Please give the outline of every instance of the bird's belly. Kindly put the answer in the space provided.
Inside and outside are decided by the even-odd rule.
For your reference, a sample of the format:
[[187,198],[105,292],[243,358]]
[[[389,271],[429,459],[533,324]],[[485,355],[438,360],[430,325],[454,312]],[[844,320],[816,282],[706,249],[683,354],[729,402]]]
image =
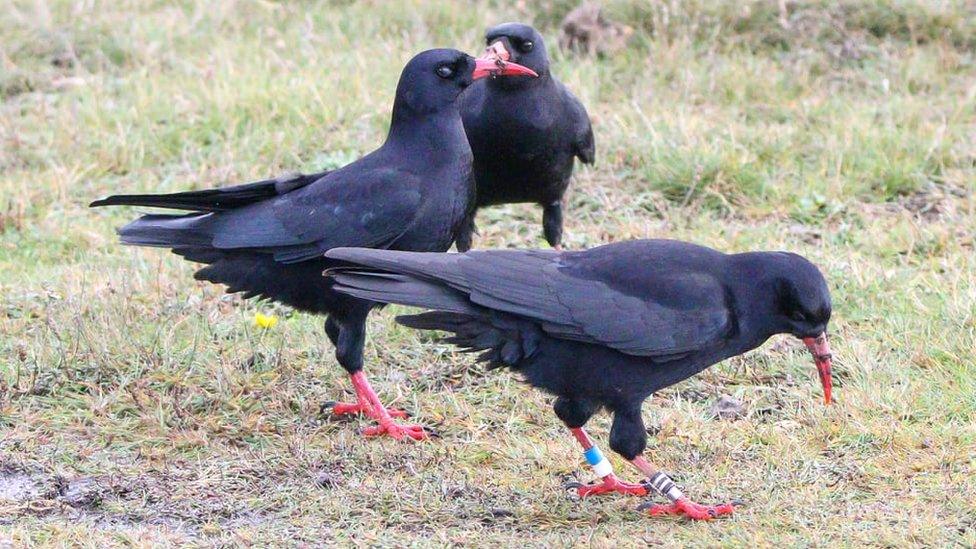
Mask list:
[[688,378],[701,371],[712,362],[692,359],[660,363],[656,363],[649,358],[630,355],[599,345],[563,340],[547,339],[533,356],[519,364],[518,368],[524,375],[528,383],[558,396],[590,400],[611,408],[615,408],[626,403],[640,402],[655,392]]
[[567,160],[555,156],[547,157],[536,155],[519,157],[515,155],[509,156],[502,155],[485,162],[476,162],[476,171],[478,202],[479,206],[504,203],[531,202],[544,203],[561,198],[568,185],[572,167],[572,157]]
[[519,369],[524,375],[528,383],[556,395],[571,398],[592,400],[607,405],[611,403],[644,399],[654,391],[656,373],[647,364],[647,360],[621,353],[603,346],[563,340],[547,339],[533,356],[519,365]]

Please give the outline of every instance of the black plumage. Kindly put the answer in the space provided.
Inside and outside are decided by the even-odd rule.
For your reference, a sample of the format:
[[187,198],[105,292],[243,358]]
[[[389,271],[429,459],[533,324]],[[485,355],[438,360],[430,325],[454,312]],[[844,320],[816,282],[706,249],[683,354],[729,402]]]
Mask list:
[[[473,84],[462,96],[462,114],[465,130],[473,151],[478,207],[510,203],[537,203],[543,207],[543,231],[548,244],[558,248],[562,243],[564,195],[569,185],[576,158],[589,165],[594,162],[595,148],[590,119],[581,102],[551,74],[549,59],[542,36],[532,26],[516,23],[507,23],[489,29],[486,34],[487,53],[524,65],[539,74],[539,78],[490,79]],[[459,250],[464,251],[470,247],[474,228],[472,224],[459,241]]]
[[[474,208],[474,183],[471,172],[472,154],[464,134],[456,99],[475,79],[492,74],[502,75],[530,73],[512,62],[501,67],[492,61],[477,60],[457,50],[439,49],[419,53],[403,69],[397,89],[388,137],[380,148],[341,169],[317,174],[292,176],[225,188],[163,195],[121,195],[94,202],[91,206],[134,205],[193,210],[183,215],[145,215],[118,230],[123,243],[170,248],[188,260],[208,265],[195,273],[195,278],[227,285],[229,292],[245,292],[245,297],[262,297],[285,303],[304,311],[328,315],[326,330],[341,365],[352,375],[362,370],[365,318],[376,304],[335,292],[321,272],[337,263],[322,256],[325,251],[338,246],[363,246],[398,250],[441,251],[448,250]],[[371,388],[356,385],[361,402],[348,410],[373,414],[383,423],[388,420],[365,399]],[[402,436],[395,426],[387,425],[384,432]]]
[[[657,474],[640,456],[647,441],[641,414],[641,403],[654,392],[685,379],[722,360],[754,349],[774,334],[787,333],[803,338],[815,355],[828,402],[830,361],[824,332],[832,310],[826,281],[814,265],[798,255],[776,251],[727,255],[705,247],[671,240],[645,240],[611,244],[580,252],[496,250],[451,254],[431,254],[340,248],[329,251],[326,256],[360,266],[334,271],[337,291],[371,301],[416,306],[434,311],[397,319],[413,328],[450,331],[449,341],[471,351],[480,351],[482,360],[519,371],[528,383],[556,395],[555,412],[584,441],[583,425],[600,407],[614,414],[609,446],[651,477]],[[700,519],[730,511],[732,507],[704,508],[671,509]],[[617,490],[638,493],[647,489],[603,478]]]
[[143,206],[204,212],[223,211],[234,209],[278,196],[308,185],[322,178],[332,170],[327,170],[321,172],[309,174],[292,173],[270,179],[249,183],[219,188],[168,194],[115,195],[92,203],[92,207],[118,205]]

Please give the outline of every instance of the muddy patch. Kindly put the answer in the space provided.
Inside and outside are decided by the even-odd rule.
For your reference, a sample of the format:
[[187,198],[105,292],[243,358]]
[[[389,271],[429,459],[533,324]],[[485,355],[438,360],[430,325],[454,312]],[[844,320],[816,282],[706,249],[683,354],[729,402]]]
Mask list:
[[[73,523],[81,521],[101,530],[140,531],[144,529],[160,528],[175,535],[192,538],[209,535],[207,529],[230,530],[256,527],[271,518],[260,511],[250,510],[241,505],[240,496],[250,493],[258,485],[267,486],[249,476],[254,472],[239,469],[228,484],[223,478],[201,479],[188,471],[173,475],[160,472],[152,474],[128,475],[118,473],[98,475],[70,475],[54,473],[39,467],[0,463],[0,525],[11,524],[24,519],[42,523],[68,521]],[[201,489],[195,498],[186,498],[179,486],[187,482],[200,484]],[[306,475],[301,481],[310,483]],[[331,476],[324,480],[335,481]]]
[[42,496],[45,492],[43,480],[39,477],[24,473],[0,470],[0,502],[22,503]]

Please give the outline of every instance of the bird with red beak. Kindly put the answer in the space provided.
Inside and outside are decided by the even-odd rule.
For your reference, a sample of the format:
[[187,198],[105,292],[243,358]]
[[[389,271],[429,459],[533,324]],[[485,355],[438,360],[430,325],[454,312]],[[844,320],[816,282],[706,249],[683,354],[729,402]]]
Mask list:
[[167,248],[190,261],[204,264],[194,278],[226,285],[231,292],[278,301],[305,312],[326,315],[325,333],[334,345],[337,361],[348,372],[357,401],[325,405],[334,415],[363,414],[377,423],[363,431],[366,436],[388,436],[398,439],[422,439],[429,435],[420,425],[401,425],[393,419],[405,417],[404,411],[386,409],[370,385],[363,370],[366,318],[376,304],[336,293],[320,272],[337,264],[322,255],[334,246],[361,246],[400,250],[445,251],[452,245],[473,205],[472,153],[465,137],[458,107],[459,97],[474,81],[488,77],[531,78],[537,73],[518,64],[488,56],[478,59],[455,49],[433,49],[416,54],[403,69],[396,90],[388,136],[381,146],[359,160],[329,172],[269,179],[230,187],[159,195],[118,195],[94,202],[92,206],[146,206],[190,211],[182,215],[145,215],[118,230],[123,243]]
[[524,76],[533,78],[537,78],[539,75],[531,69],[516,63],[509,61],[509,55],[503,49],[493,48],[488,48],[482,56],[476,58],[476,64],[473,73],[473,79],[478,79],[490,76]]
[[[538,74],[538,79],[519,76],[484,80],[473,85],[462,95],[461,110],[465,130],[474,156],[473,168],[477,184],[477,204],[479,208],[512,203],[534,203],[541,206],[543,235],[550,245],[557,250],[562,246],[565,196],[577,161],[593,165],[596,156],[594,136],[590,119],[581,101],[562,83],[551,74],[546,46],[541,34],[531,26],[519,23],[505,23],[488,29],[485,36],[486,46],[482,59],[491,60],[500,65],[518,63]],[[475,229],[473,220],[458,242],[459,252],[471,248]]]
[[[368,300],[422,307],[433,311],[397,319],[406,326],[452,333],[447,341],[476,352],[492,366],[511,368],[527,382],[557,397],[552,408],[582,448],[585,457],[599,480],[589,485],[573,484],[581,498],[610,493],[664,496],[670,503],[649,502],[638,508],[653,516],[675,515],[703,521],[733,513],[733,504],[707,505],[696,503],[644,455],[648,433],[642,419],[641,404],[651,395],[721,361],[756,348],[775,334],[788,334],[803,340],[813,354],[827,403],[831,401],[831,358],[826,332],[832,309],[827,282],[817,267],[799,255],[777,251],[727,254],[689,243],[670,240],[639,240],[611,244],[577,252],[505,249],[451,254],[430,254],[354,249],[331,249],[327,255],[355,266],[334,272],[337,291]],[[608,445],[644,476],[645,481],[631,484],[620,479],[583,426],[602,408],[614,414]]]
[[822,332],[815,337],[807,337],[803,338],[803,342],[811,353],[813,355],[823,389],[825,404],[831,404],[832,400],[831,392],[832,388],[832,376],[831,372],[832,364],[832,356],[826,332]]

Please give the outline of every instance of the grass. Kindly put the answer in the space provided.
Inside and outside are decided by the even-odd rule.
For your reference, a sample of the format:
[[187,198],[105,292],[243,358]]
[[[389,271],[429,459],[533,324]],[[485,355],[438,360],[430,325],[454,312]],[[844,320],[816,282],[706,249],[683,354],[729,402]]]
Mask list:
[[[976,96],[975,13],[967,2],[786,2],[672,2],[610,1],[607,14],[635,28],[629,48],[606,58],[580,58],[554,50],[554,71],[587,105],[596,123],[598,165],[579,171],[569,203],[568,246],[578,248],[630,238],[673,236],[728,250],[790,249],[820,264],[832,285],[837,406],[824,408],[809,356],[789,339],[779,339],[657,395],[645,405],[650,460],[676,476],[687,492],[703,501],[744,500],[734,519],[705,524],[650,519],[635,512],[637,500],[620,496],[578,502],[559,487],[567,477],[591,478],[577,449],[550,410],[549,398],[504,373],[487,372],[450,348],[392,323],[396,308],[372,316],[366,367],[383,397],[413,412],[442,437],[422,445],[360,439],[362,421],[335,421],[321,414],[321,403],[341,397],[347,386],[317,319],[265,304],[246,303],[191,278],[192,267],[167,253],[119,247],[112,230],[134,215],[129,210],[87,210],[88,201],[114,192],[177,191],[343,164],[381,142],[399,69],[416,50],[445,45],[476,51],[485,26],[513,18],[537,23],[554,49],[558,22],[574,2],[357,3],[18,1],[0,2],[0,546],[134,546],[194,544],[523,545],[869,546],[976,545],[976,203]],[[481,213],[479,247],[540,246],[539,210],[513,205]],[[746,417],[731,421],[711,420],[710,406],[725,394],[744,402]],[[253,326],[255,311],[276,312],[283,320],[270,331]],[[603,415],[591,427],[604,442],[609,423]]]

